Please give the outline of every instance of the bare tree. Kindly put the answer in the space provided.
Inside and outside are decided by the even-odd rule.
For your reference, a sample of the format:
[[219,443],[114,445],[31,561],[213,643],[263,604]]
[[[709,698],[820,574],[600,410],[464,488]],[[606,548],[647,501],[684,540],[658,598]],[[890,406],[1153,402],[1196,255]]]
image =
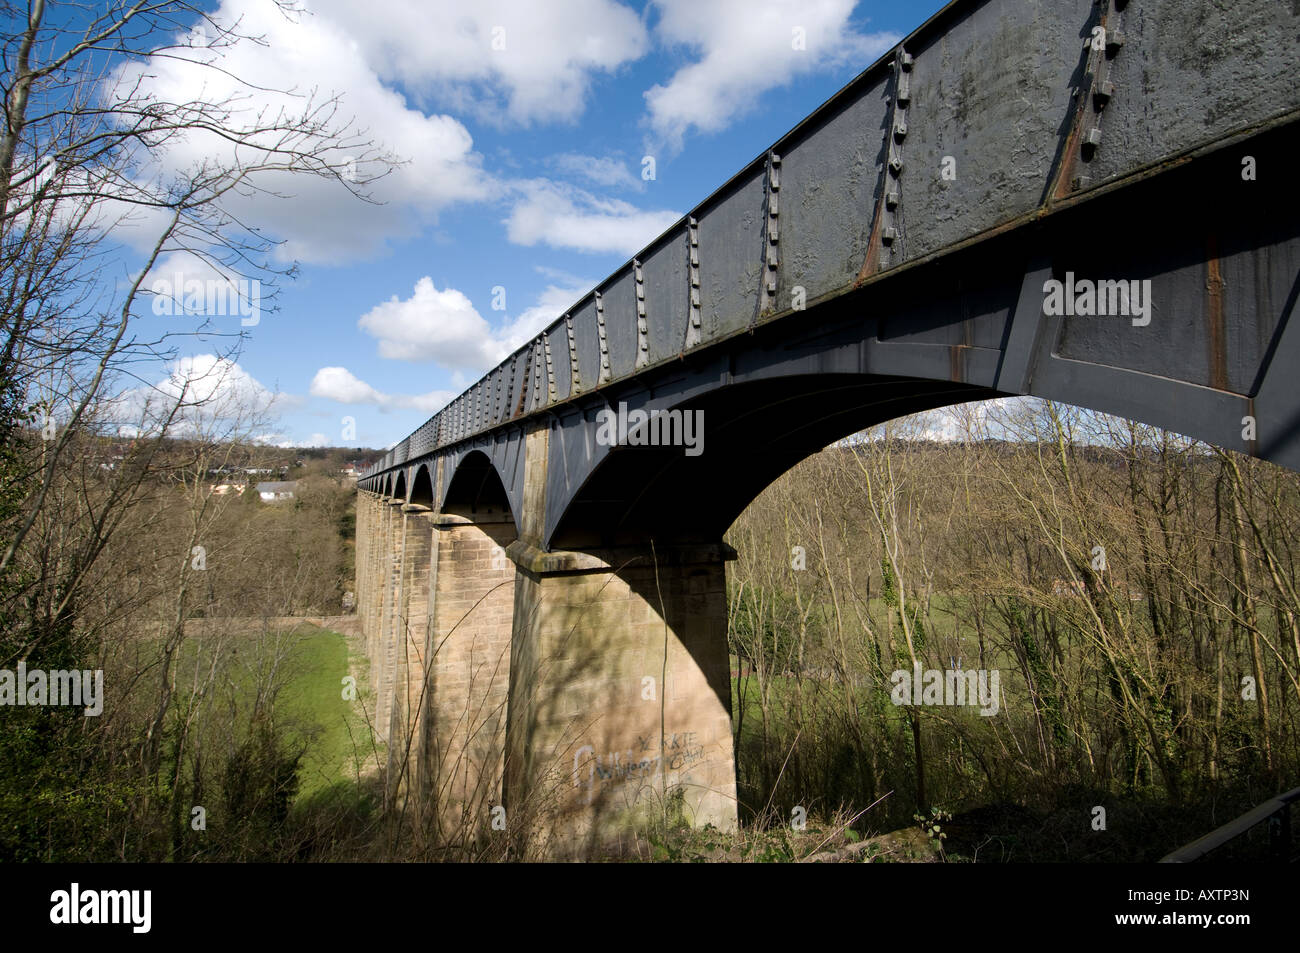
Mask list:
[[[187,2],[138,2],[98,12],[78,3],[4,3],[5,20],[22,27],[0,43],[4,122],[0,130],[0,302],[0,385],[7,411],[6,505],[0,512],[0,576],[8,574],[48,505],[57,476],[80,446],[81,435],[123,433],[122,399],[149,397],[147,424],[124,432],[135,440],[96,510],[84,513],[92,540],[58,585],[68,593],[103,548],[118,522],[112,514],[131,502],[160,440],[219,391],[161,390],[154,383],[184,337],[217,338],[222,361],[234,358],[252,320],[231,328],[214,322],[210,309],[198,325],[156,332],[142,320],[152,303],[184,304],[194,290],[152,280],[156,265],[177,255],[208,277],[198,296],[206,305],[216,297],[240,314],[272,306],[278,281],[295,269],[273,260],[274,240],[240,215],[250,199],[271,201],[291,176],[324,177],[364,199],[362,187],[387,171],[395,161],[354,131],[337,98],[293,90],[265,90],[242,82],[223,68],[223,55],[237,45],[265,42]],[[166,62],[212,79],[195,98],[171,98],[153,79],[152,67]],[[287,17],[296,11],[284,2],[277,4]]]

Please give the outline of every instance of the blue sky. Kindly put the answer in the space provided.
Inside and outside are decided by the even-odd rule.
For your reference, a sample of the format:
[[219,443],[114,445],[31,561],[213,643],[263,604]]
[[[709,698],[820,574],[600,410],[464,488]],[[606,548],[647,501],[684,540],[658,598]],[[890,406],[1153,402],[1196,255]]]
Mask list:
[[[763,150],[944,4],[834,0],[558,0],[547,4],[518,0],[311,0],[303,13],[285,18],[265,0],[223,0],[216,14],[266,36],[269,46],[232,51],[226,66],[263,86],[335,93],[371,139],[410,162],[368,188],[385,204],[367,207],[336,184],[317,180],[280,186],[292,197],[259,199],[246,210],[257,226],[283,240],[280,263],[300,266],[296,280],[281,282],[275,313],[262,313],[232,371],[242,387],[277,393],[278,424],[258,436],[275,443],[385,447],[401,438]],[[182,88],[195,80],[158,63],[153,82]],[[212,350],[195,341],[187,356],[200,365]],[[654,157],[654,179],[643,178],[643,157]],[[355,419],[355,438],[344,437],[344,418]],[[154,269],[163,274],[185,263],[177,260]]]

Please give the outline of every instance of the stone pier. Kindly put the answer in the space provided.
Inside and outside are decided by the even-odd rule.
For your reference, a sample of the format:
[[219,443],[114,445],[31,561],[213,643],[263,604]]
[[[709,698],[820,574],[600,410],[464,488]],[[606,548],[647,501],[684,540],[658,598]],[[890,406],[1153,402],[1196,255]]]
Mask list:
[[471,832],[489,816],[492,808],[502,805],[502,779],[509,685],[515,567],[505,553],[515,537],[514,521],[498,513],[460,515],[447,513],[436,517],[437,557],[430,626],[429,665],[426,684],[426,718],[427,784],[433,822],[440,837],[452,841]]
[[736,823],[734,759],[732,744],[724,562],[732,553],[723,545],[586,553],[547,553],[521,541],[509,550],[517,564],[512,643],[506,800],[521,809],[553,818],[534,832],[551,854],[580,856],[616,842],[629,825],[667,815],[727,829]]
[[443,477],[442,464],[412,468],[391,494],[358,491],[357,605],[366,637],[376,733],[388,747],[389,792],[419,806],[421,822],[434,843],[455,844],[502,831],[543,857],[590,857],[616,847],[633,825],[665,817],[730,829],[737,824],[724,565],[735,554],[723,543],[670,542],[568,551],[543,549],[547,433],[528,434],[525,481],[517,517],[496,471],[480,462]]

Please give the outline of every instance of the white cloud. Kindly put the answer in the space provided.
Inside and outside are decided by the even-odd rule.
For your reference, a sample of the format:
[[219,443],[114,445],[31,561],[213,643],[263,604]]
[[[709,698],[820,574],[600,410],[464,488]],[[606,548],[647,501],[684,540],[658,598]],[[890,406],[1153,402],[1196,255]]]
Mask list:
[[[388,240],[414,234],[448,204],[492,198],[497,188],[483,170],[467,129],[451,116],[422,114],[383,82],[345,26],[332,16],[301,12],[286,15],[278,5],[255,0],[223,0],[213,17],[224,24],[238,21],[241,34],[264,37],[264,45],[243,40],[222,51],[220,57],[201,51],[172,50],[169,56],[120,66],[106,88],[148,94],[165,103],[218,102],[237,96],[226,125],[245,129],[281,114],[292,119],[309,117],[338,129],[351,120],[351,138],[359,144],[327,155],[333,164],[363,157],[367,141],[408,161],[383,178],[356,186],[384,205],[361,202],[335,179],[277,171],[254,173],[240,194],[228,193],[223,205],[241,220],[286,240],[275,252],[281,262],[339,263],[380,251]],[[169,142],[159,164],[145,172],[161,181],[207,162],[235,163],[234,146],[222,137],[195,129]],[[121,228],[118,236],[144,249],[154,241],[157,215],[139,215],[136,228]],[[337,92],[342,97],[336,116],[308,113]],[[238,154],[244,164],[275,159],[245,145]],[[379,168],[361,161],[355,172],[361,181],[378,174]],[[399,21],[386,23],[387,30],[399,34],[407,25]]]
[[523,311],[511,322],[497,332],[495,341],[496,351],[495,364],[532,339],[544,328],[561,315],[596,284],[594,282],[563,275],[563,284],[549,284],[541,294],[536,303]]
[[681,218],[680,213],[668,210],[641,210],[624,201],[600,198],[577,187],[544,179],[535,179],[515,183],[522,197],[515,203],[505,223],[509,240],[517,245],[532,246],[542,243],[558,248],[566,248],[589,253],[615,253],[630,257]]
[[561,5],[525,0],[366,0],[314,0],[314,10],[339,22],[385,79],[395,81],[450,108],[472,110],[481,120],[498,125],[575,120],[583,111],[594,74],[609,73],[647,53],[650,41],[638,13],[613,0],[567,0]]
[[215,412],[237,412],[244,408],[268,409],[278,401],[282,402],[281,396],[265,387],[234,361],[211,354],[182,357],[173,364],[167,377],[156,386],[155,390],[167,397],[190,404],[212,405]]
[[1014,415],[1021,414],[1034,398],[1009,397],[960,403],[921,412],[891,421],[872,430],[873,435],[882,436],[887,429],[891,434],[908,439],[951,443],[969,440],[1008,439],[1009,433],[1006,424]]
[[564,153],[553,156],[550,161],[552,167],[561,173],[581,178],[597,186],[643,190],[646,184],[638,175],[634,176],[625,161],[611,157],[599,157],[573,153]]
[[302,399],[271,390],[230,359],[212,353],[180,358],[167,367],[166,376],[155,384],[127,390],[108,403],[106,417],[118,425],[119,434],[132,436],[156,432],[163,426],[172,436],[196,436],[203,433],[237,431],[284,410],[298,406]]
[[969,422],[949,408],[944,408],[918,415],[916,439],[942,442],[958,442],[967,431],[963,424]]
[[340,441],[330,441],[324,434],[314,433],[306,440],[288,438],[283,432],[267,432],[254,436],[252,442],[266,446],[272,446],[282,449],[289,449],[340,446]]
[[344,404],[379,404],[387,402],[387,397],[353,375],[344,367],[326,367],[318,370],[310,384],[309,393],[313,396],[329,398]]
[[[495,365],[528,341],[590,289],[596,282],[543,267],[536,270],[552,279],[533,305],[495,327],[482,317],[465,293],[453,288],[438,290],[428,275],[418,280],[409,299],[395,296],[373,308],[359,319],[358,326],[377,339],[380,357],[411,361],[429,361],[453,371],[451,385],[462,390],[480,373]],[[329,395],[346,402],[384,405],[380,393],[352,376],[330,375],[320,386],[329,388]],[[342,368],[326,368],[317,374],[318,381],[326,371],[342,371]]]
[[[655,37],[665,45],[686,47],[698,54],[695,60],[677,71],[666,84],[654,86],[645,93],[650,129],[667,148],[677,150],[690,129],[714,133],[758,106],[761,93],[787,83],[800,74],[852,62],[864,69],[902,38],[892,33],[859,34],[848,21],[857,0],[766,0],[761,5],[748,0],[652,0],[659,15]],[[803,49],[796,49],[796,31],[801,31]]]
[[175,317],[193,328],[202,322],[209,322],[225,332],[254,326],[261,322],[263,304],[260,280],[217,268],[210,262],[190,252],[172,252],[160,258],[141,284],[141,296],[149,302],[149,309],[156,318]]
[[312,380],[309,391],[312,396],[331,399],[344,404],[357,405],[369,405],[384,409],[415,409],[431,414],[442,408],[456,393],[445,390],[433,391],[420,395],[394,395],[381,392],[358,378],[344,367],[325,367],[318,370]]
[[446,368],[481,367],[491,362],[495,353],[489,324],[476,310],[468,297],[454,287],[439,291],[430,277],[424,276],[416,284],[410,298],[400,299],[395,295],[372,309],[360,318],[357,326],[379,340],[379,355],[386,358],[413,361],[432,361]]

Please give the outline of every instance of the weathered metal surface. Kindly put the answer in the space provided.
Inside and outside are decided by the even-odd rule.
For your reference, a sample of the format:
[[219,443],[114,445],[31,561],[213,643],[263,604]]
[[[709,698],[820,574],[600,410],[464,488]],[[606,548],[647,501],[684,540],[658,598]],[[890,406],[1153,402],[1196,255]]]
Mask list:
[[579,368],[576,344],[573,331],[573,321],[572,316],[566,314],[564,319],[565,327],[565,334],[570,372],[568,390],[564,396],[577,396],[582,390],[582,381]]
[[696,210],[699,228],[703,339],[705,343],[750,328],[758,311],[760,288],[765,272],[765,231],[766,177],[764,165],[750,167],[740,180],[733,180],[731,187]]
[[[675,380],[682,359],[705,361],[718,346],[735,358],[735,336],[772,325],[795,337],[826,321],[832,303],[850,297],[874,324],[861,341],[852,372],[968,383],[1007,393],[1034,393],[1140,417],[1170,419],[1154,402],[1175,397],[1179,384],[1208,389],[1222,418],[1201,427],[1229,441],[1242,413],[1277,391],[1266,371],[1289,354],[1298,261],[1293,217],[1281,214],[1220,236],[1214,220],[1189,214],[1184,229],[1154,229],[1143,217],[1162,213],[1171,197],[1157,185],[1185,164],[1204,169],[1181,201],[1224,219],[1290,171],[1284,154],[1254,182],[1237,175],[1242,156],[1300,116],[1295,11],[1273,0],[1100,0],[960,0],[941,11],[489,374],[386,455],[365,481],[435,453],[463,457],[468,446],[513,447],[519,419],[542,412],[568,421],[604,405],[601,389],[630,395],[653,384],[665,406],[681,406],[694,391]],[[1152,281],[1151,324],[1044,318],[1041,275],[1061,278],[1068,270],[1081,277]],[[1036,250],[1027,238],[1014,242],[1021,260],[968,267],[949,287],[923,286],[907,297],[888,292],[911,268],[927,268],[1059,220],[1093,236],[1076,243],[1064,224],[1051,230],[1051,248]],[[1251,449],[1288,463],[1299,422],[1278,427]],[[562,425],[552,443],[592,461],[601,451]],[[711,371],[725,384],[732,372],[726,362]]]
[[914,59],[901,47],[894,56],[892,82],[888,98],[890,103],[885,125],[892,133],[886,137],[881,163],[880,180],[875,193],[881,198],[875,204],[865,258],[858,273],[859,282],[877,273],[903,254],[901,238],[904,159],[903,144],[906,137],[906,115],[911,102],[910,88]]
[[698,221],[691,215],[688,219],[686,247],[689,291],[688,310],[688,322],[683,350],[687,350],[698,345],[702,341],[701,318],[701,295],[698,226]]
[[1265,822],[1269,823],[1270,850],[1275,860],[1285,863],[1294,862],[1291,845],[1291,807],[1300,801],[1300,788],[1295,788],[1261,804],[1196,840],[1172,852],[1161,859],[1159,863],[1187,863],[1201,860],[1213,851],[1244,834],[1257,825]]
[[689,239],[685,232],[671,234],[668,239],[653,247],[642,260],[648,341],[647,364],[652,365],[676,358],[683,348],[687,325],[690,296],[686,289],[689,284],[687,244]]
[[764,215],[765,221],[763,263],[758,312],[751,323],[756,324],[759,319],[780,310],[777,297],[781,254],[780,237],[781,158],[776,152],[768,152],[764,181],[765,187]]
[[1280,2],[1157,2],[1133,0],[1124,9],[1125,46],[1112,61],[1110,77],[1116,86],[1115,100],[1106,107],[1105,144],[1093,161],[1095,182],[1145,164],[1159,162],[1180,145],[1230,129],[1253,125],[1295,106],[1297,91],[1297,31],[1300,20],[1295,4]]

